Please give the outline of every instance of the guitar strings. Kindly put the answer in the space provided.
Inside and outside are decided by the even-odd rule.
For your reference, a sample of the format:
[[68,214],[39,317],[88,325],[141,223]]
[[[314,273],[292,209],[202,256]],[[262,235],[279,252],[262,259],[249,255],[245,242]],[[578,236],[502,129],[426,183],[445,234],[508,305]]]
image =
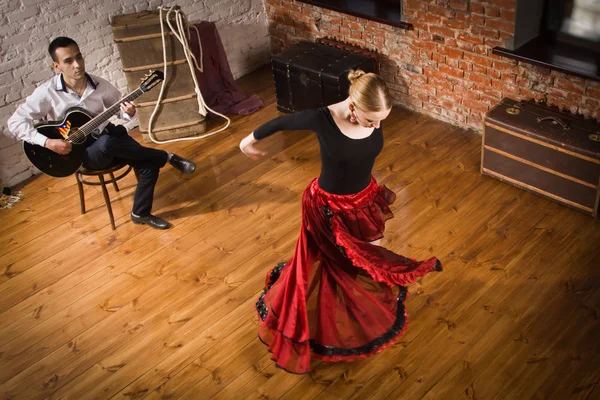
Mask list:
[[96,129],[103,123],[115,114],[117,113],[120,106],[124,101],[130,101],[135,99],[140,96],[144,93],[142,89],[139,88],[137,89],[120,100],[112,106],[79,128],[73,135],[69,136],[68,140],[73,143],[84,139],[92,132]]

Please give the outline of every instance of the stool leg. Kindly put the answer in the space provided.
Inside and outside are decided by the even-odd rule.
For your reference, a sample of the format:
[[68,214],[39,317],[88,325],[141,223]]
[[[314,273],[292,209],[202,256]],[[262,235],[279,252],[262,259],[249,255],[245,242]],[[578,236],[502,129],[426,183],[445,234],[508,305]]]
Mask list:
[[81,174],[77,173],[76,174],[75,176],[77,181],[80,198],[81,213],[84,214],[86,213],[85,206],[85,202],[83,189],[83,185],[81,181],[82,177]]
[[115,182],[113,172],[110,172],[109,174],[111,178],[111,179],[113,182],[113,186],[116,192],[117,191],[118,193],[119,189],[119,188],[116,181]]
[[112,228],[114,230],[116,229],[111,205],[110,200],[108,193],[103,175],[98,175],[99,179],[101,183],[103,193],[105,201],[108,211]]

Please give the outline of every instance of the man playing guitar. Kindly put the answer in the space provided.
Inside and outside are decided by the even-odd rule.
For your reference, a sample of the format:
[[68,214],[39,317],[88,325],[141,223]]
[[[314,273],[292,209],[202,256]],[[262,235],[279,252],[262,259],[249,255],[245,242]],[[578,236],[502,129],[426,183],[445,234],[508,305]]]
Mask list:
[[[65,37],[58,37],[51,42],[48,49],[53,61],[52,66],[57,75],[39,86],[17,109],[8,121],[8,127],[17,139],[48,148],[57,154],[68,154],[72,148],[72,143],[67,140],[48,138],[34,128],[34,120],[57,120],[68,110],[73,107],[82,107],[94,116],[99,114],[122,98],[119,90],[106,80],[86,73],[84,59],[76,42],[72,39]],[[165,151],[144,147],[128,135],[126,128],[108,123],[99,128],[100,136],[88,136],[82,165],[89,169],[102,169],[107,167],[116,159],[122,160],[132,166],[136,172],[138,179],[131,216],[132,221],[137,224],[146,224],[155,229],[167,229],[170,225],[167,221],[151,214],[154,190],[159,174],[159,170],[168,162],[184,174],[192,174],[196,168],[194,162]],[[121,104],[120,117],[127,120],[135,118],[136,108],[133,103],[125,101]],[[60,129],[64,129],[68,132],[69,126]]]

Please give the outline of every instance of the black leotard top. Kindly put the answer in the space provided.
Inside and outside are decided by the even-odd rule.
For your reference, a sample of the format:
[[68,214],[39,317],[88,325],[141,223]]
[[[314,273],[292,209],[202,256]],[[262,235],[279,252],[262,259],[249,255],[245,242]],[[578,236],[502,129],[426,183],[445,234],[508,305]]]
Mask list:
[[336,124],[330,111],[327,107],[317,109],[306,110],[276,118],[262,125],[254,131],[254,136],[257,141],[283,130],[309,130],[315,132],[319,140],[322,166],[319,180],[319,184],[323,190],[335,194],[351,194],[358,193],[369,185],[375,160],[383,148],[383,136],[381,127],[374,129],[373,133],[367,137],[360,139],[353,139],[343,134]]

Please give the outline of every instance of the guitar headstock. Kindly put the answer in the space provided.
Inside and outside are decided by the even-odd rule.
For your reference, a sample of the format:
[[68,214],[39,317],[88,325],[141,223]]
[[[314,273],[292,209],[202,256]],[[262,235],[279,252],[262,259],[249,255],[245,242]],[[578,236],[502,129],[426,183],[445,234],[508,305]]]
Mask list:
[[145,75],[140,85],[140,89],[144,92],[147,92],[164,79],[164,75],[162,71],[158,70],[154,70]]

